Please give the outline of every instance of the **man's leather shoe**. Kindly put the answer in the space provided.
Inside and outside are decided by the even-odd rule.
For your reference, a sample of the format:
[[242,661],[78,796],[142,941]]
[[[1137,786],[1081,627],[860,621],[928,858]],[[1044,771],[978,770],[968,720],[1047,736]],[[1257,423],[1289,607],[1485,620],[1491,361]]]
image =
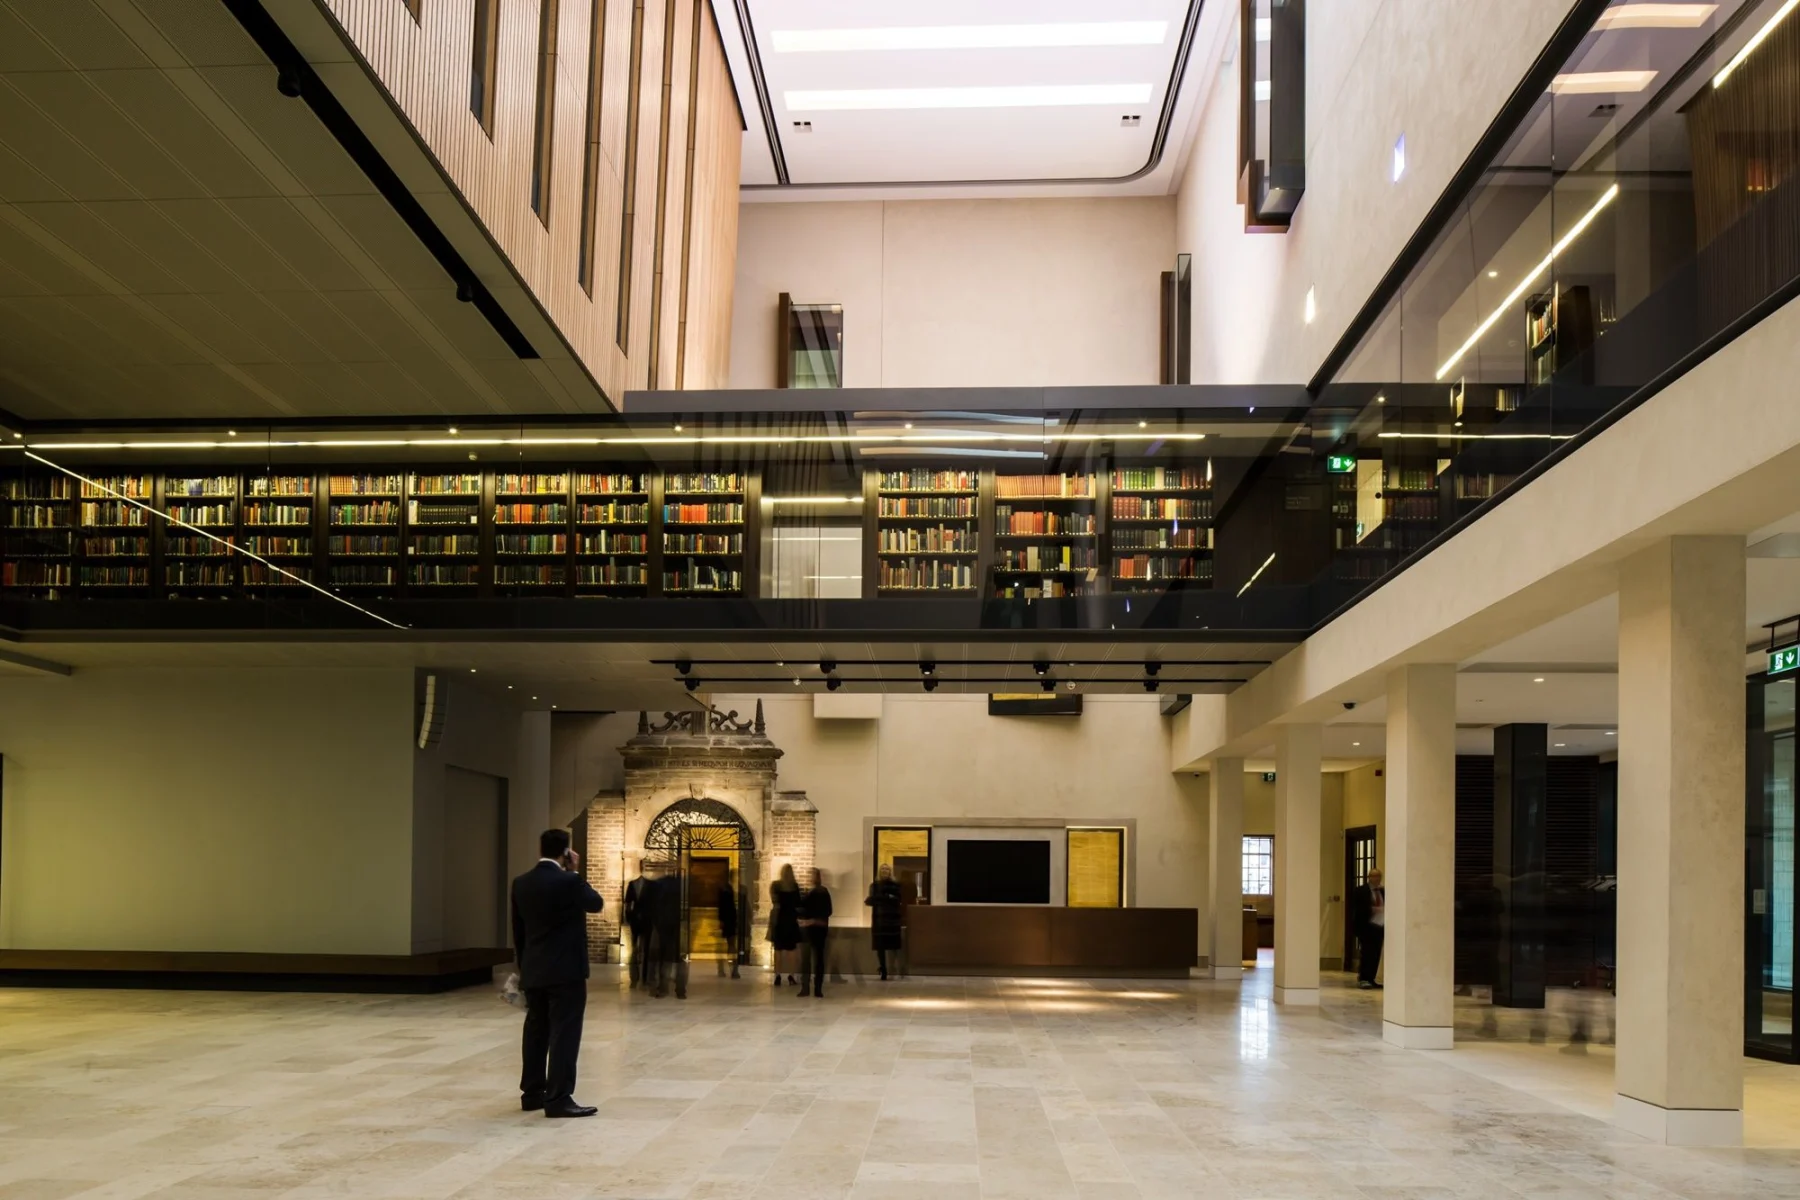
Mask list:
[[590,1106],[583,1106],[570,1101],[566,1101],[553,1105],[547,1105],[544,1109],[545,1118],[578,1118],[594,1116],[597,1112],[597,1108]]
[[521,1109],[526,1112],[541,1111],[545,1106],[545,1102],[542,1096],[521,1096]]

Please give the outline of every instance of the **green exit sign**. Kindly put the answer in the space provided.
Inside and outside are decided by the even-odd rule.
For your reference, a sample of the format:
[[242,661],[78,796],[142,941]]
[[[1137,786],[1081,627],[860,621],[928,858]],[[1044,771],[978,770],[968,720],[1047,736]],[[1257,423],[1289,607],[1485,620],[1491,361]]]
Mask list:
[[1788,672],[1800,667],[1800,646],[1792,646],[1768,652],[1769,663],[1767,673],[1771,676]]
[[1346,455],[1329,455],[1326,460],[1326,464],[1328,473],[1341,474],[1350,474],[1356,471],[1356,460],[1354,456]]

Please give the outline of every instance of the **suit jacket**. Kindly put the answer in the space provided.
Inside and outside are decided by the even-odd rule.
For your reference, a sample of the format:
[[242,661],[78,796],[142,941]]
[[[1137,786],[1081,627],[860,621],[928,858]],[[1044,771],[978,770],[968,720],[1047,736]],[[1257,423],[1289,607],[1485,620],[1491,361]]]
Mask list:
[[635,932],[640,932],[647,929],[649,924],[648,915],[645,909],[645,896],[650,882],[641,875],[627,883],[623,900],[623,913],[625,924]]
[[521,989],[540,988],[584,980],[590,976],[585,915],[602,911],[603,900],[580,875],[543,861],[512,881],[511,902],[515,956],[519,969]]
[[1368,927],[1373,918],[1375,890],[1365,883],[1357,886],[1352,893],[1351,906],[1351,928],[1359,932]]

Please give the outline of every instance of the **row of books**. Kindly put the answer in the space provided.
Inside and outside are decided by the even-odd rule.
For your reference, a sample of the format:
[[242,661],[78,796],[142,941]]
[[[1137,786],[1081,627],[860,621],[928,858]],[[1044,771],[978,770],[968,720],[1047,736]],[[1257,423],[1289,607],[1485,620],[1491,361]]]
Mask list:
[[1091,499],[1095,497],[1094,476],[1089,474],[1064,474],[1049,476],[1024,476],[1002,475],[996,477],[996,495],[1001,498],[1060,498]]
[[1018,535],[1091,535],[1097,531],[1097,517],[1091,513],[1068,513],[1035,509],[1017,510],[1007,506],[996,506],[996,522],[999,532]]
[[391,556],[399,553],[399,539],[397,535],[333,535],[328,538],[327,547],[329,554],[336,556]]
[[297,557],[311,554],[311,538],[307,536],[253,535],[245,538],[244,547],[254,553],[271,557]]
[[314,493],[314,479],[309,475],[283,475],[279,476],[254,476],[247,479],[245,493],[246,497],[303,496],[311,497]]
[[1028,583],[1010,583],[997,589],[996,594],[999,599],[1037,599],[1092,595],[1097,594],[1097,586],[1092,582],[1084,580],[1067,580],[1054,577]]
[[471,534],[450,535],[420,535],[415,537],[410,548],[411,553],[418,555],[443,556],[474,556],[479,554],[479,536]]
[[[164,581],[167,586],[176,587],[183,586],[228,587],[234,583],[235,573],[233,565],[228,563],[211,563],[200,561],[178,561],[165,564]],[[147,580],[147,568],[105,568],[106,570],[143,571]]]
[[410,565],[408,571],[408,584],[420,586],[473,586],[479,583],[478,566],[472,564],[429,563]]
[[[191,503],[184,501],[169,505],[168,512],[172,519],[192,525],[225,527],[235,524],[235,513],[233,505],[212,503]],[[134,509],[138,512],[142,513],[142,509]]]
[[226,541],[192,535],[170,536],[165,543],[165,554],[176,557],[223,557],[232,553],[233,545]]
[[979,472],[966,470],[952,471],[919,468],[905,471],[891,471],[880,473],[879,488],[884,491],[962,491],[975,492],[979,485]]
[[651,516],[648,503],[628,503],[610,502],[603,504],[585,503],[578,506],[577,519],[580,524],[647,524]]
[[311,521],[311,506],[306,504],[274,503],[246,505],[243,522],[247,525],[309,525]]
[[6,527],[18,529],[33,528],[70,528],[73,523],[66,507],[35,503],[21,503],[10,506],[6,516]]
[[497,504],[494,509],[494,520],[496,524],[563,524],[569,520],[569,506],[564,503],[549,502],[545,503],[529,503]]
[[665,570],[663,576],[663,591],[668,592],[717,592],[722,593],[741,592],[743,585],[743,573],[739,570],[726,568],[710,564],[688,562],[672,569]]
[[1435,470],[1427,467],[1404,467],[1390,466],[1384,471],[1383,482],[1383,490],[1427,490],[1435,487],[1437,482]]
[[717,555],[742,553],[743,539],[741,534],[665,534],[663,540],[664,553],[685,554],[708,554]]
[[144,508],[121,501],[85,501],[79,507],[80,523],[85,526],[147,526],[150,522],[149,514]]
[[1196,499],[1166,497],[1152,498],[1129,496],[1115,496],[1112,502],[1112,516],[1117,519],[1134,520],[1210,520],[1212,516],[1212,504],[1210,498]]
[[549,495],[566,494],[569,489],[568,475],[564,473],[501,473],[495,475],[495,490],[497,494],[526,495]]
[[1517,475],[1486,473],[1485,474],[1457,475],[1454,480],[1454,493],[1457,499],[1485,499],[1493,497],[1517,480]]
[[400,505],[394,501],[379,500],[357,503],[342,503],[330,505],[328,512],[331,525],[398,525],[400,518]]
[[1172,529],[1160,527],[1123,528],[1114,530],[1111,537],[1112,549],[1146,549],[1163,550],[1186,549],[1209,549],[1213,547],[1214,530],[1210,527],[1191,527]]
[[950,517],[973,518],[977,515],[976,500],[972,497],[940,497],[898,498],[884,497],[879,500],[878,516],[902,518],[943,518]]
[[642,476],[631,474],[614,474],[580,473],[575,476],[575,490],[580,495],[629,494],[644,494],[647,490]]
[[648,554],[649,536],[644,533],[621,533],[610,530],[603,530],[598,533],[582,533],[578,541],[578,553],[584,555],[607,554]]
[[974,590],[977,569],[971,564],[928,559],[885,560],[879,565],[878,586],[885,590]]
[[67,476],[51,475],[11,476],[0,483],[0,497],[9,500],[67,500],[72,498],[72,482]]
[[480,496],[482,483],[480,474],[457,474],[453,475],[413,475],[409,477],[409,490],[414,495],[467,495]]
[[81,482],[81,495],[85,498],[120,497],[149,501],[153,497],[153,478],[146,475],[99,477]]
[[328,481],[329,494],[335,496],[372,495],[381,496],[391,495],[398,496],[401,489],[401,476],[393,474],[332,474]]
[[150,552],[150,539],[146,536],[100,536],[83,538],[82,553],[84,557],[147,557]]
[[1413,521],[1436,520],[1439,514],[1438,497],[1434,494],[1402,494],[1384,497],[1384,519]]
[[744,520],[745,506],[739,503],[711,503],[707,504],[667,504],[663,506],[663,521],[668,524],[717,524],[740,523]]
[[232,476],[214,476],[201,478],[164,478],[164,498],[172,498],[180,496],[193,497],[231,497],[236,495],[236,479]]
[[1210,487],[1210,471],[1194,468],[1156,468],[1117,469],[1111,473],[1111,487],[1115,492],[1127,491],[1202,490]]
[[615,562],[596,564],[581,564],[577,566],[576,585],[601,586],[647,586],[649,579],[646,567],[642,563]]
[[940,526],[884,528],[879,531],[878,549],[882,553],[947,552],[976,552],[980,547],[973,527]]
[[1002,569],[1035,571],[1042,570],[1058,570],[1097,569],[1099,562],[1098,550],[1091,546],[1076,546],[1068,545],[1043,547],[1032,545],[1002,551],[998,564]]
[[420,501],[408,501],[407,516],[409,523],[427,525],[477,525],[479,521],[479,510],[465,503]]
[[664,488],[666,493],[681,494],[737,494],[745,491],[745,476],[738,473],[709,472],[665,475]]
[[[567,552],[569,538],[563,533],[538,533],[534,534],[503,534],[496,536],[495,553],[506,555],[540,555],[563,554]],[[472,534],[466,539],[472,544],[477,540]]]
[[1212,563],[1210,559],[1196,556],[1171,556],[1136,555],[1113,557],[1112,578],[1123,580],[1212,579]]

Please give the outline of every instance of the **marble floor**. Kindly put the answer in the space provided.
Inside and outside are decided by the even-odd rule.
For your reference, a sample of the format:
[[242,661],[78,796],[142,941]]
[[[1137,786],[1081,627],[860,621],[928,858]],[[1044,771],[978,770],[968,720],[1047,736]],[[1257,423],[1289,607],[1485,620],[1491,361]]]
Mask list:
[[[601,1109],[590,1121],[549,1121],[517,1111],[515,1058],[520,1016],[485,988],[436,997],[0,990],[0,1200],[279,1197],[519,1198],[682,1197],[1043,1200],[1067,1197],[1763,1197],[1800,1195],[1800,1152],[1796,1135],[1729,1152],[1649,1146],[1582,1111],[1611,1075],[1603,1044],[1578,1057],[1553,1040],[1512,1042],[1464,1034],[1463,1048],[1443,1054],[1398,1050],[1380,1042],[1378,997],[1335,984],[1319,1010],[1283,1010],[1269,1003],[1267,971],[1239,983],[943,979],[837,985],[821,1002],[770,987],[761,973],[737,982],[698,976],[686,1003],[628,992],[610,970],[594,980],[578,1096]],[[1765,1092],[1800,1099],[1800,1068],[1780,1067]],[[1800,1122],[1799,1106],[1764,1118],[1768,1129]],[[1759,1130],[1755,1085],[1748,1125]]]

